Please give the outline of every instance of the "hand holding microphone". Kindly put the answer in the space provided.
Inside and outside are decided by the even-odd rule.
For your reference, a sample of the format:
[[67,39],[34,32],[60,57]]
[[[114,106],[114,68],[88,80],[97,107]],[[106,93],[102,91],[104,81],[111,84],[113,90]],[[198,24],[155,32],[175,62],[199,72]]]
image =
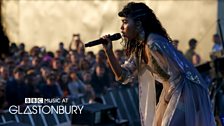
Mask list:
[[106,35],[101,38],[100,39],[89,42],[86,44],[85,43],[85,47],[90,47],[101,44],[105,44],[109,41],[112,41],[120,39],[121,37],[120,33],[115,33],[117,34],[114,34],[110,36],[111,35]]
[[103,43],[103,48],[105,52],[110,53],[108,52],[113,52],[113,48],[112,41],[113,40],[109,39],[110,35],[106,35],[102,37],[103,39],[107,41],[108,42]]

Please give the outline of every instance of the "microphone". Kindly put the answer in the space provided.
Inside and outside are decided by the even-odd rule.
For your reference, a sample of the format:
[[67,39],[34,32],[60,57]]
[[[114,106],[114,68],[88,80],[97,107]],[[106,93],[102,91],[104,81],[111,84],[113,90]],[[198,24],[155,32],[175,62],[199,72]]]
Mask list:
[[[101,44],[107,42],[107,40],[105,39],[100,38],[100,39],[89,42],[86,44],[85,43],[85,47],[90,47]],[[121,34],[120,33],[116,33],[108,37],[111,41],[117,40],[121,38]]]

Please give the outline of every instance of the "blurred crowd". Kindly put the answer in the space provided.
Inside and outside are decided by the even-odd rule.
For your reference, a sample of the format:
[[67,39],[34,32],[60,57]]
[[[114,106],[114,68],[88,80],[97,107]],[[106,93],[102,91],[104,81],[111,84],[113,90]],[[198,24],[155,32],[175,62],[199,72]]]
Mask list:
[[[91,51],[85,52],[84,44],[81,39],[80,34],[74,34],[68,48],[65,48],[63,42],[58,43],[58,48],[55,52],[49,51],[43,47],[34,46],[28,52],[24,43],[17,44],[12,42],[10,45],[10,55],[0,60],[0,109],[5,109],[12,105],[23,105],[25,98],[33,98],[44,97],[42,98],[68,97],[73,99],[77,99],[81,97],[85,97],[89,103],[94,102],[96,98],[103,94],[109,90],[122,86],[119,82],[117,82],[110,68],[103,50],[100,50],[96,55]],[[184,53],[178,49],[179,40],[173,40],[173,44],[179,52],[183,54],[192,64],[197,65],[201,63],[201,56],[196,52],[197,40],[193,38],[189,40],[189,49]],[[217,33],[213,37],[214,46],[211,47],[211,59],[215,59],[216,57],[212,52],[217,52],[223,50],[221,39]],[[114,51],[116,57],[120,64],[123,64],[126,59],[125,55],[125,51],[121,49],[118,49]],[[222,85],[219,91],[224,97],[224,81],[218,81],[219,85]],[[210,80],[206,81],[212,84],[212,77],[209,75]],[[138,82],[134,83],[128,86],[132,86]]]
[[[11,42],[10,49],[10,56],[5,57],[3,60],[0,60],[0,108],[4,109],[12,105],[20,105],[24,104],[25,98],[33,98],[44,97],[42,98],[68,97],[73,99],[77,99],[81,97],[85,97],[90,102],[94,102],[95,98],[99,96],[107,91],[120,86],[115,80],[111,70],[110,70],[106,60],[106,57],[103,50],[100,50],[96,55],[91,51],[85,53],[84,45],[80,38],[80,34],[74,34],[71,42],[68,49],[65,48],[63,42],[58,43],[58,49],[54,52],[45,50],[46,48],[36,46],[32,47],[30,51],[26,51],[24,43],[16,44]],[[121,64],[124,62],[124,56],[122,50],[116,50],[115,53],[117,58]]]

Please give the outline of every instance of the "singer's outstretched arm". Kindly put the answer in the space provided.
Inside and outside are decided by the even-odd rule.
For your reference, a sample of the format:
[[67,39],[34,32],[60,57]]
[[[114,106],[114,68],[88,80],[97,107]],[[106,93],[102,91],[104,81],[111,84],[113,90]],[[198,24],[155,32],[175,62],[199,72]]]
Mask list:
[[118,80],[120,80],[122,73],[122,68],[119,63],[117,59],[116,59],[114,54],[113,51],[112,41],[109,39],[108,40],[108,35],[104,36],[102,38],[107,40],[108,43],[104,43],[103,46],[103,48],[105,52],[108,59],[109,64],[113,72]]

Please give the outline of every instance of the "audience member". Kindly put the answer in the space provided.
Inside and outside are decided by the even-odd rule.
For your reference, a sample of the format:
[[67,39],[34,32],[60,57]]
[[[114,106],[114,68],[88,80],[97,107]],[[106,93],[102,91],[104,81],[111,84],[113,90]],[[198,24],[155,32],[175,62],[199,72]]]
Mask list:
[[194,65],[196,65],[200,64],[201,59],[199,55],[199,53],[198,55],[195,51],[197,44],[197,40],[193,38],[189,40],[189,48],[186,52],[185,55],[186,59]]

